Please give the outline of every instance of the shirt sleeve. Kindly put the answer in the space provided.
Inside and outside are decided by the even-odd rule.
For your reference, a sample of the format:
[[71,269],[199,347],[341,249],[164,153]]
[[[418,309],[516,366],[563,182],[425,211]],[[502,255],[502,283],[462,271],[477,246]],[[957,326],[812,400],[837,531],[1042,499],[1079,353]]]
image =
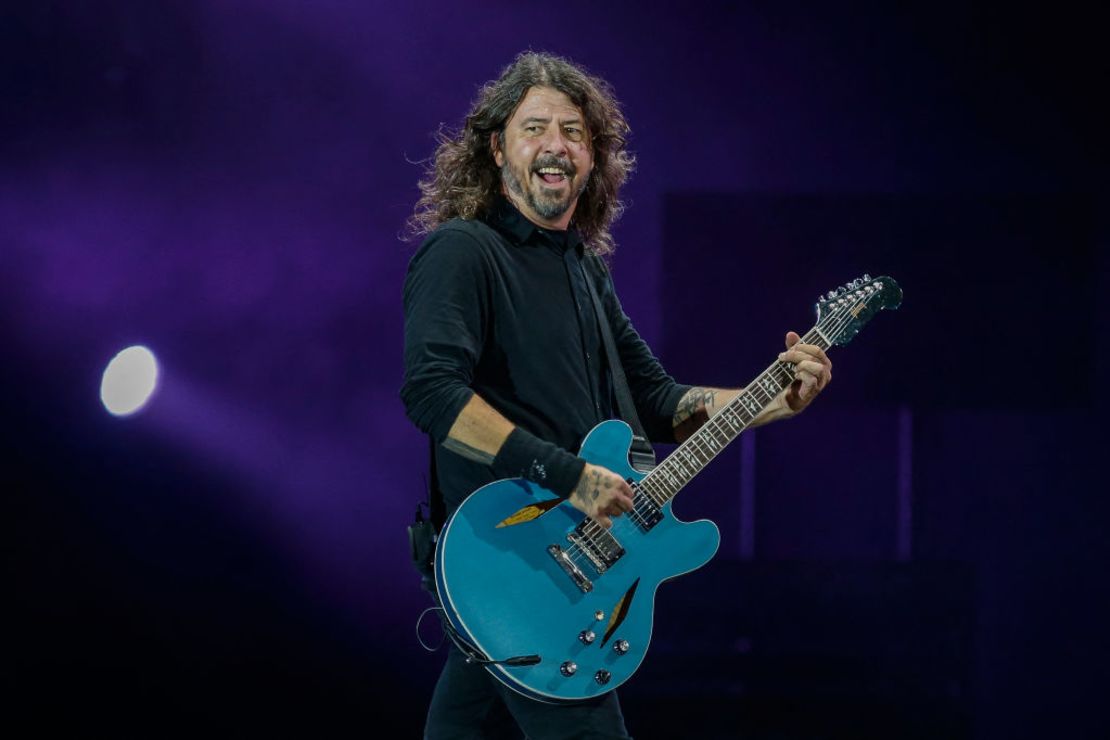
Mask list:
[[400,394],[408,416],[418,428],[442,443],[459,414],[473,394],[471,384],[485,339],[489,309],[490,281],[487,258],[477,240],[459,229],[441,228],[427,238],[409,264],[403,291],[404,321],[404,380]]
[[600,295],[628,383],[631,394],[645,431],[652,442],[675,443],[673,418],[679,401],[693,386],[678,383],[669,375],[633,326],[617,298],[611,275],[601,259],[594,257],[595,273],[599,273]]

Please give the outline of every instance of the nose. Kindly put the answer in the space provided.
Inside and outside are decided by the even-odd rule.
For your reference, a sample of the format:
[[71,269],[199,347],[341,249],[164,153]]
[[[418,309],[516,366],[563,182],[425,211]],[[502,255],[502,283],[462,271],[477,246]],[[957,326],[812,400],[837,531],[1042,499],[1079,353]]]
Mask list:
[[551,126],[544,132],[543,148],[543,152],[552,154],[558,156],[565,156],[568,151],[568,141],[561,127],[555,126]]

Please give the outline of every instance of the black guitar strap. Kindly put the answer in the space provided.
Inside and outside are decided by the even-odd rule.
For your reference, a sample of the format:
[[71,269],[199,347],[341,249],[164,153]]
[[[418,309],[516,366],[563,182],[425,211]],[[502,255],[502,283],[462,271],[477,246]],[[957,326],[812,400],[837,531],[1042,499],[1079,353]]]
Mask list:
[[[611,330],[594,285],[588,275],[582,274],[590,294],[608,362],[612,375],[619,416],[630,425],[633,431],[633,439],[630,451],[630,461],[634,469],[646,473],[656,466],[655,452],[648,439],[637,414]],[[430,483],[429,500],[430,518],[436,533],[441,529],[445,519],[446,507],[439,485],[435,461],[435,443],[429,436]],[[608,280],[608,271],[601,265]]]
[[[633,429],[633,439],[630,452],[630,462],[635,470],[646,473],[656,466],[655,453],[640,422],[609,324],[592,280],[584,274],[584,278],[590,293],[612,376],[619,415]],[[608,280],[609,274],[602,261],[598,258]]]

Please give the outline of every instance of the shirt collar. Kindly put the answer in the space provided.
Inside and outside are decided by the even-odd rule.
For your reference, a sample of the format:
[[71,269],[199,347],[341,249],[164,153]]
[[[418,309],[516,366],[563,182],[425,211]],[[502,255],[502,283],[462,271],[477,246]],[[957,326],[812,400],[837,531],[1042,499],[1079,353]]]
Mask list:
[[[489,224],[511,238],[516,244],[521,245],[529,243],[533,239],[542,238],[540,228],[528,219],[505,197],[501,194],[497,194],[486,218]],[[568,245],[574,247],[580,257],[584,254],[584,243],[580,235],[575,229],[571,228],[568,232]]]

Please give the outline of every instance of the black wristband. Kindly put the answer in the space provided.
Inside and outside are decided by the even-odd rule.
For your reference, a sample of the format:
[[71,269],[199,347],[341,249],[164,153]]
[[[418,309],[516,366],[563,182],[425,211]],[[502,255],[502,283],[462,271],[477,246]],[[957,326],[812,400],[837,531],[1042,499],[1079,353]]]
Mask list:
[[492,471],[499,477],[522,477],[538,484],[563,498],[568,497],[577,485],[585,465],[584,460],[549,442],[542,440],[517,426],[507,438],[492,463]]

